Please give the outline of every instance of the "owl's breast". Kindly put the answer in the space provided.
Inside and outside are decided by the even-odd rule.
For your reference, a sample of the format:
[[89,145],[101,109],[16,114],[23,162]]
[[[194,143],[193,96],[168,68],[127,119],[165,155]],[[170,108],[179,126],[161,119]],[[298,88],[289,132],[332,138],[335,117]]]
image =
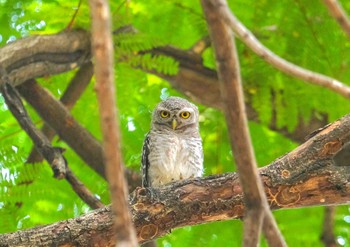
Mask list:
[[149,155],[150,166],[149,174],[154,184],[163,184],[178,180],[201,176],[203,172],[203,156],[201,138],[185,138],[175,135],[158,135],[152,142],[151,151]]

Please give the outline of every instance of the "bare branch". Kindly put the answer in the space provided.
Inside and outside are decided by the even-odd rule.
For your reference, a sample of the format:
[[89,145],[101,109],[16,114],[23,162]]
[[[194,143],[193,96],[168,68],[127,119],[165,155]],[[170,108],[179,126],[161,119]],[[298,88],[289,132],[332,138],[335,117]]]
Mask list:
[[98,199],[96,197],[91,191],[87,189],[87,188],[74,174],[70,169],[71,168],[67,167],[66,180],[69,182],[73,189],[82,200],[93,209],[101,208],[105,205]]
[[[93,73],[93,67],[91,62],[82,65],[75,75],[66,89],[60,100],[65,107],[69,110],[74,106],[77,100],[78,100],[90,81],[92,77]],[[56,133],[47,123],[45,123],[41,130],[42,132],[47,138],[50,142],[52,140]],[[33,148],[28,157],[26,163],[32,163],[41,162],[42,158],[40,154]]]
[[346,13],[339,2],[336,0],[324,0],[324,2],[329,12],[337,21],[346,34],[350,37],[350,20]]
[[247,210],[244,219],[244,233],[243,246],[257,246],[260,239],[260,233],[263,222],[269,226],[269,233],[274,233],[266,235],[267,238],[274,236],[274,242],[268,239],[269,243],[274,243],[270,246],[287,246],[273,218],[271,213],[266,213],[269,209],[266,196],[264,192],[262,183],[259,177],[254,152],[252,146],[248,127],[242,86],[238,58],[234,40],[232,36],[229,28],[221,18],[215,6],[219,6],[219,2],[207,0],[201,0],[208,25],[213,47],[215,52],[220,82],[221,97],[224,104],[224,111],[229,132],[231,145],[234,155],[240,180],[244,194],[245,205]]
[[57,100],[45,89],[38,85],[35,80],[30,80],[16,87],[20,93],[26,100],[36,110],[43,120],[49,124],[54,129],[61,139],[67,143],[76,153],[100,175],[104,176],[103,156],[102,152],[102,148],[100,144],[85,128],[80,125],[63,105],[62,103]]
[[[20,93],[26,100],[37,112],[46,123],[53,128],[60,138],[68,144],[82,159],[87,164],[101,176],[105,178],[105,170],[102,152],[102,146],[84,127],[80,125],[63,105],[60,101],[56,100],[47,90],[43,88],[33,80],[30,80],[16,87]],[[125,174],[128,179],[129,191],[133,191],[136,187],[141,185],[141,180],[139,174],[130,170],[126,170]]]
[[101,125],[103,137],[103,144],[106,169],[106,176],[108,181],[111,194],[113,212],[115,212],[114,223],[117,245],[121,247],[128,246],[137,246],[136,234],[128,207],[127,198],[127,182],[124,176],[124,169],[121,155],[120,144],[120,132],[115,97],[113,51],[111,22],[108,1],[102,0],[89,0],[92,20],[92,49],[95,60],[96,88],[98,99]]
[[311,83],[317,85],[324,87],[333,91],[347,98],[350,98],[350,88],[341,82],[335,79],[306,69],[296,65],[278,56],[266,47],[254,36],[252,32],[245,27],[232,13],[224,0],[218,1],[212,1],[216,6],[219,10],[220,14],[228,24],[233,30],[239,39],[244,43],[251,49],[259,56],[264,60],[272,65],[278,69],[289,75]]
[[1,87],[1,91],[6,103],[13,114],[22,127],[32,139],[34,143],[39,155],[44,157],[49,163],[53,171],[56,178],[61,179],[65,177],[79,197],[91,207],[94,209],[100,208],[104,206],[77,178],[69,168],[65,159],[62,154],[62,149],[52,147],[50,142],[44,134],[35,127],[22,103],[22,102],[18,93],[9,83],[5,82]]
[[58,148],[52,147],[49,141],[35,126],[28,114],[23,104],[17,91],[9,83],[5,82],[5,84],[1,85],[0,90],[4,98],[7,105],[11,112],[18,122],[22,128],[28,135],[32,140],[36,148],[40,153],[47,161],[51,167],[53,171],[55,178],[60,179],[64,178],[66,174],[66,161],[62,154],[62,149]]

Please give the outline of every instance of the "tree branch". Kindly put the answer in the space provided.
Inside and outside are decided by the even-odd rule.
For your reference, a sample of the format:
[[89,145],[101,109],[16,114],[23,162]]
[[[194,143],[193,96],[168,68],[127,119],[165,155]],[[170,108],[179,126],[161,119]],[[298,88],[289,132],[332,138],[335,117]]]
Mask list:
[[104,177],[104,172],[102,148],[99,142],[84,128],[76,121],[66,108],[45,89],[40,86],[34,80],[30,80],[16,87],[20,93],[30,105],[34,108],[44,121],[50,125],[54,129],[61,139],[67,143],[76,153],[100,175]]
[[[350,196],[350,166],[335,166],[332,158],[345,144],[350,142],[350,114],[326,127],[316,135],[289,153],[279,158],[269,165],[258,170],[260,174],[271,209],[306,207],[310,206],[347,204]],[[165,235],[172,229],[192,225],[215,221],[242,218],[245,210],[243,200],[242,190],[236,173],[229,173],[196,179],[181,181],[156,189],[139,188],[130,195],[130,206],[137,232],[138,239],[140,243]],[[0,246],[55,246],[59,245],[72,246],[113,246],[115,242],[112,227],[112,214],[108,206],[77,218],[31,229],[0,235]]]
[[116,105],[114,79],[114,63],[113,59],[114,55],[113,49],[111,23],[108,1],[102,0],[89,0],[92,23],[92,49],[95,61],[96,89],[98,99],[101,125],[103,137],[103,152],[105,160],[106,171],[106,175],[109,185],[112,202],[112,209],[114,213],[114,227],[117,244],[116,246],[122,247],[133,246],[137,246],[136,234],[128,207],[127,198],[127,182],[124,176],[124,169],[122,160],[120,147],[121,143],[118,114]]
[[[86,88],[90,81],[93,75],[93,67],[91,62],[83,64],[77,72],[69,84],[65,91],[60,100],[65,107],[70,111]],[[41,130],[42,132],[47,138],[50,142],[57,133],[45,122]],[[42,156],[33,148],[28,157],[26,163],[36,163],[42,161]]]
[[323,0],[324,3],[328,9],[329,13],[335,18],[340,26],[349,37],[350,39],[350,20],[346,13],[339,2],[336,0]]
[[[53,35],[32,36],[18,40],[0,48],[0,63],[7,72],[8,74],[9,80],[14,87],[24,82],[29,79],[41,77],[60,73],[68,71],[78,67],[86,62],[90,61],[90,38],[88,32],[81,30],[79,31],[67,32],[63,32]],[[0,86],[5,82],[0,79]]]
[[[1,92],[10,110],[17,120],[23,129],[25,130],[32,140],[40,157],[44,157],[50,165],[53,171],[56,178],[61,179],[65,177],[66,179],[71,185],[73,189],[83,201],[87,203],[91,208],[95,209],[100,208],[104,206],[78,179],[69,168],[65,159],[62,154],[62,149],[52,147],[49,140],[47,138],[40,130],[36,129],[35,125],[31,120],[23,104],[17,91],[7,82],[1,86]],[[1,73],[6,76],[6,72]]]
[[[100,176],[105,177],[105,171],[101,145],[84,127],[80,125],[63,105],[63,104],[54,98],[47,90],[43,88],[33,80],[30,80],[16,87],[20,93],[26,100],[37,112],[47,124],[53,128],[62,140],[66,142],[83,160],[87,164],[99,174]],[[141,185],[140,175],[130,170],[126,170],[125,174],[128,179],[129,191],[134,190],[137,186]]]
[[314,72],[308,70],[294,64],[280,57],[275,54],[261,43],[259,41],[253,34],[253,33],[244,26],[233,14],[230,10],[226,3],[222,0],[215,2],[216,6],[219,10],[220,14],[226,22],[232,29],[240,40],[244,43],[254,52],[264,60],[283,72],[289,75],[310,83],[327,88],[347,98],[350,98],[350,87],[333,78]]
[[[55,178],[60,179],[64,178],[66,174],[66,161],[62,154],[62,150],[59,148],[52,147],[50,143],[47,139],[45,135],[37,129],[32,121],[29,116],[23,104],[17,91],[13,88],[11,84],[4,82],[6,83],[0,86],[0,90],[2,94],[9,109],[20,125],[22,129],[26,132],[33,142],[36,148],[39,152],[47,161],[53,171]],[[6,74],[6,72],[1,72],[2,75]]]
[[257,246],[260,239],[260,234],[263,222],[269,228],[269,234],[265,235],[271,246],[286,246],[286,244],[269,209],[266,196],[263,189],[263,186],[258,174],[256,161],[250,137],[245,110],[244,98],[237,52],[234,39],[228,26],[224,23],[215,7],[216,3],[212,3],[207,0],[202,0],[201,2],[207,22],[215,54],[219,74],[221,95],[222,100],[224,103],[224,112],[229,132],[231,145],[237,167],[239,178],[244,194],[244,199],[246,207],[246,212],[244,218],[244,231],[243,246]]
[[89,190],[87,188],[74,174],[70,169],[71,168],[67,167],[66,178],[67,181],[69,182],[73,189],[80,198],[88,205],[93,209],[101,208],[105,206],[100,200],[96,198],[96,196]]

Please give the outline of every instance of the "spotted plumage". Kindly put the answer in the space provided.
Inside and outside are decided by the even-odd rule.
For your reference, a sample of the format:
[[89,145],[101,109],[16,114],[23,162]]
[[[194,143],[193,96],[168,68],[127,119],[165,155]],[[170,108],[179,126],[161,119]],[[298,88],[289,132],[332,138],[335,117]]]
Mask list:
[[203,160],[202,141],[199,132],[199,114],[198,109],[195,105],[184,99],[177,97],[171,97],[158,104],[153,112],[152,117],[151,129],[147,135],[144,142],[142,156],[142,185],[145,187],[156,187],[173,181],[202,176],[203,172]]

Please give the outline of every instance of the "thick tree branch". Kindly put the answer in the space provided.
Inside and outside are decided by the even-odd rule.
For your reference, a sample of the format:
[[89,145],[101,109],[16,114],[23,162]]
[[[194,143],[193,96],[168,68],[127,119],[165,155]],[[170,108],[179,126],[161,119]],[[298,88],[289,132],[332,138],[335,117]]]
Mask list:
[[283,72],[289,75],[310,83],[327,88],[347,98],[350,98],[350,87],[333,78],[314,72],[310,71],[306,69],[296,65],[280,57],[275,54],[261,43],[253,34],[250,30],[245,27],[232,13],[227,5],[224,0],[214,1],[213,2],[218,9],[219,7],[220,15],[224,18],[227,23],[233,30],[239,39],[244,43],[254,52],[264,60]]
[[224,104],[224,111],[230,137],[231,146],[237,166],[240,181],[244,194],[244,199],[246,207],[246,212],[244,218],[244,231],[243,246],[257,246],[260,239],[260,233],[263,223],[270,230],[265,235],[271,246],[286,246],[285,242],[269,209],[267,199],[263,189],[263,186],[258,174],[256,161],[250,137],[244,101],[243,89],[242,87],[238,57],[234,39],[230,29],[221,18],[216,8],[214,7],[217,3],[212,5],[209,0],[202,0],[201,2],[207,22],[215,54],[218,70],[220,82],[221,97]]
[[[32,36],[15,41],[5,46],[0,49],[0,65],[7,71],[9,79],[14,87],[29,79],[41,77],[60,73],[68,71],[78,67],[82,64],[88,62],[90,59],[90,39],[89,35],[86,31],[80,30],[81,31],[68,32],[64,32],[53,35]],[[0,78],[0,85],[4,83]]]
[[128,206],[127,197],[128,193],[127,188],[127,182],[124,173],[124,169],[121,154],[121,143],[118,114],[118,110],[116,106],[114,79],[114,58],[110,13],[108,1],[104,0],[89,0],[90,10],[92,21],[92,49],[95,61],[96,89],[98,99],[101,125],[103,137],[103,152],[105,160],[106,171],[106,175],[109,185],[112,203],[112,209],[115,215],[113,224],[118,247],[128,247],[137,246],[136,233],[132,221]]
[[[92,77],[93,73],[93,67],[91,62],[82,65],[73,78],[66,89],[60,100],[65,107],[70,111],[86,88],[90,81]],[[42,132],[47,138],[50,142],[52,140],[56,133],[46,122],[42,128]],[[27,163],[34,163],[41,162],[42,158],[40,154],[33,148],[28,157]]]
[[324,2],[330,14],[336,19],[340,26],[350,38],[350,20],[346,13],[339,2],[336,0],[324,0]]
[[[332,158],[345,144],[350,142],[350,114],[328,126],[319,133],[291,152],[279,158],[269,165],[259,170],[270,206],[274,210],[282,208],[286,209],[291,208],[324,205],[338,205],[348,203],[350,196],[350,166],[335,166]],[[166,234],[172,229],[184,226],[222,220],[242,218],[244,214],[244,207],[242,191],[237,174],[229,173],[197,179],[181,181],[156,189],[150,189],[139,188],[130,195],[130,204],[139,242],[144,242]],[[8,234],[0,235],[0,246],[55,246],[59,245],[72,246],[114,246],[115,241],[112,229],[112,215],[110,210],[108,206],[77,218],[49,225]]]

